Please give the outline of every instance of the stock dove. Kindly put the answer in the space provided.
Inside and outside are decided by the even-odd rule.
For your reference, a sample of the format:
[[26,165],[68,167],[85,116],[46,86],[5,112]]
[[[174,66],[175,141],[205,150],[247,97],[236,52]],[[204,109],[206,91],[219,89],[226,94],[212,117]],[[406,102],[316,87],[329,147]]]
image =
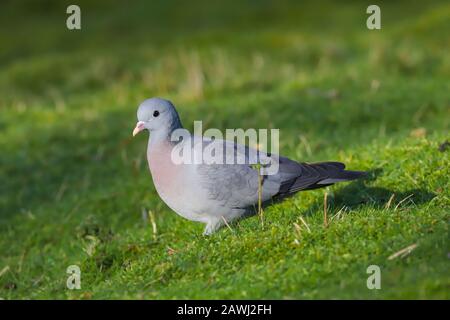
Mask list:
[[[178,113],[170,101],[158,98],[152,98],[141,102],[137,112],[137,123],[133,132],[133,136],[146,129],[150,132],[147,150],[147,160],[156,190],[161,198],[171,209],[184,218],[206,224],[204,234],[208,235],[216,231],[225,223],[248,214],[255,213],[255,207],[260,199],[266,205],[294,194],[299,191],[314,189],[331,185],[337,182],[353,180],[365,175],[365,172],[344,170],[346,165],[338,162],[326,162],[309,164],[296,162],[285,157],[262,152],[230,141],[193,135],[183,128]],[[199,161],[199,152],[203,152],[214,150],[211,154],[217,156],[215,161]],[[271,168],[277,168],[275,172],[269,172]],[[223,159],[222,164],[217,159]],[[183,162],[182,159],[191,159]],[[179,138],[174,140],[174,135]]]

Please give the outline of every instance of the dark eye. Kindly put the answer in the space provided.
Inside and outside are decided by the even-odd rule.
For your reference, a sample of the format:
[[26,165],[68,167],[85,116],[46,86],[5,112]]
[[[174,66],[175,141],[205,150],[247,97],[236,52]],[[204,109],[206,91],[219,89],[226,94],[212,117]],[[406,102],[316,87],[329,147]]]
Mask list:
[[160,113],[158,113],[160,112],[156,110],[155,112],[154,110],[153,117],[158,117]]

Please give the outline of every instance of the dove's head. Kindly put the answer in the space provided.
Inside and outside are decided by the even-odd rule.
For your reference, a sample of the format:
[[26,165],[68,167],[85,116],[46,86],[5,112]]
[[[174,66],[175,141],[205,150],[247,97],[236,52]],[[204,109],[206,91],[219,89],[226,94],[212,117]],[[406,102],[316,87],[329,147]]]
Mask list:
[[153,98],[145,100],[141,103],[137,111],[137,117],[138,121],[134,130],[133,131],[133,136],[146,129],[152,132],[159,132],[160,134],[169,135],[174,130],[181,127],[181,123],[178,114],[173,105],[170,101],[158,98]]

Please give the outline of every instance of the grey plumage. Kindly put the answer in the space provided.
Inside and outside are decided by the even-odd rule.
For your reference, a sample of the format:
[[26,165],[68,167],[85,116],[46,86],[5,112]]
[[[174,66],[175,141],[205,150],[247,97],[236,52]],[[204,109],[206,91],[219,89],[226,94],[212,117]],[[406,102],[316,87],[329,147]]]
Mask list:
[[[193,136],[189,134],[181,141],[173,142],[170,138],[173,131],[182,128],[178,114],[172,104],[166,100],[155,98],[143,101],[138,110],[138,122],[134,131],[134,135],[145,129],[151,131],[147,153],[150,169],[156,189],[165,203],[180,215],[190,220],[206,223],[205,234],[210,234],[219,228],[224,220],[229,221],[244,216],[253,210],[258,201],[259,180],[258,171],[252,166],[259,163],[265,164],[260,170],[262,180],[261,191],[261,200],[265,203],[286,198],[300,191],[324,187],[338,182],[352,180],[364,176],[365,172],[345,170],[345,165],[339,162],[301,163],[274,154],[270,155],[230,141]],[[199,156],[196,145],[207,147],[223,151],[221,164],[211,163],[174,164],[172,155],[174,151],[186,148],[193,152],[194,158]],[[274,174],[267,174],[267,164],[274,162],[278,164],[278,171]]]
[[207,165],[203,164],[198,165],[198,170],[203,186],[209,190],[211,199],[221,201],[222,205],[241,209],[253,208],[258,199],[258,172],[251,165],[257,163],[260,158],[272,157],[277,159],[279,164],[279,170],[276,175],[262,175],[262,201],[277,200],[290,196],[300,191],[321,188],[338,182],[354,180],[364,176],[366,172],[345,170],[345,164],[338,162],[300,163],[278,155],[270,155],[241,145],[236,149],[236,143],[216,139],[213,143],[225,145],[225,149],[232,148],[240,151],[240,156],[245,157],[247,164],[211,164]]

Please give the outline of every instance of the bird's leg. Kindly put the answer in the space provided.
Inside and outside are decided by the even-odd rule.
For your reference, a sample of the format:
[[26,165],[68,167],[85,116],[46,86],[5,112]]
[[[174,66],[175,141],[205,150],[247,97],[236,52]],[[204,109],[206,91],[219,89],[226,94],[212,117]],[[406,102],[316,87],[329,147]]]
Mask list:
[[206,225],[203,235],[210,235],[219,229],[222,225],[222,220],[218,219],[211,219]]

